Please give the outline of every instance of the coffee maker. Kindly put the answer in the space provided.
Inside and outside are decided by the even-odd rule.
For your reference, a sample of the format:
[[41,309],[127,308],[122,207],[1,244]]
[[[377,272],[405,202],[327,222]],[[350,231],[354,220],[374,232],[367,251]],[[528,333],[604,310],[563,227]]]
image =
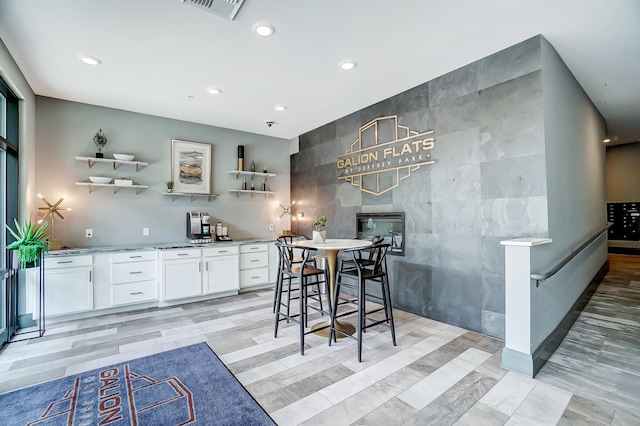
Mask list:
[[211,219],[208,213],[204,212],[191,211],[186,213],[186,235],[190,243],[209,243],[212,241],[211,228],[211,224],[210,226]]

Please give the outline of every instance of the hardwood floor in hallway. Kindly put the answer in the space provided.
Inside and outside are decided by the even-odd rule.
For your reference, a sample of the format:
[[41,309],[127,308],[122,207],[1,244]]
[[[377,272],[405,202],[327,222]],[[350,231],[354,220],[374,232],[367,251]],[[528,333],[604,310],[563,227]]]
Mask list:
[[[640,296],[640,262],[638,258],[611,256],[611,270],[561,347],[535,380],[500,368],[502,341],[395,309],[397,346],[393,346],[387,328],[373,329],[364,336],[363,363],[357,363],[355,342],[344,338],[329,348],[326,339],[315,335],[306,336],[305,356],[300,356],[297,324],[282,324],[277,338],[273,337],[273,290],[257,291],[214,300],[50,324],[44,338],[9,344],[0,354],[0,393],[64,376],[199,342],[208,343],[238,379],[279,425],[521,425],[589,424],[606,425],[640,425],[636,407],[640,406],[638,339]],[[585,385],[601,383],[592,389]]]
[[572,392],[582,397],[592,399],[602,404],[631,413],[638,413],[640,394],[640,256],[609,254],[610,270],[576,321],[560,346],[539,372],[536,379]]

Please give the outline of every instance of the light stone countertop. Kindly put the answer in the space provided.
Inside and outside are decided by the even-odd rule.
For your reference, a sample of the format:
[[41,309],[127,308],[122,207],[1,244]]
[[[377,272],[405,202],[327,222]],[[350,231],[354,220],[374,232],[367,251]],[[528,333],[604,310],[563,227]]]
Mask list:
[[105,253],[133,251],[149,251],[188,248],[199,248],[216,247],[228,245],[241,245],[265,242],[273,242],[276,238],[263,237],[265,238],[257,238],[243,239],[231,241],[219,241],[203,244],[185,242],[163,243],[159,243],[132,245],[121,245],[63,249],[47,252],[44,256],[66,256]]

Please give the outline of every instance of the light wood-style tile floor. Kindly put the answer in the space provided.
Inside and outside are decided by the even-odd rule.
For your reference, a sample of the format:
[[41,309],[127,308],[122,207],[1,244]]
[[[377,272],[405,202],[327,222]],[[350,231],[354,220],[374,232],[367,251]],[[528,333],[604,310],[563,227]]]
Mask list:
[[[632,257],[611,256],[611,271],[559,350],[534,380],[500,368],[502,341],[395,309],[397,347],[392,345],[388,330],[384,328],[365,333],[362,364],[356,361],[355,341],[343,339],[329,348],[325,338],[313,335],[307,336],[304,356],[299,355],[297,325],[282,325],[277,339],[273,337],[272,291],[264,290],[209,301],[52,324],[42,338],[9,344],[0,354],[0,393],[76,373],[199,342],[207,342],[240,381],[279,425],[521,425],[589,424],[602,425],[640,425],[637,409],[640,405],[639,319],[640,301],[640,260]],[[601,327],[599,332],[584,332],[585,327]],[[630,380],[617,380],[626,374]]]

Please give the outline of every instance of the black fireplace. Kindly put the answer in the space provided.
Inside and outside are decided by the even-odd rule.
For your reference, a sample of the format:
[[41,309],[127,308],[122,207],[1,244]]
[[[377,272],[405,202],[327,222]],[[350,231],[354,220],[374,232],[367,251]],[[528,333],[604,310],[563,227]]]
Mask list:
[[404,212],[392,212],[390,213],[356,213],[356,222],[357,238],[364,239],[369,239],[375,236],[383,236],[386,243],[390,243],[390,248],[388,254],[404,256],[405,245],[404,241],[405,227]]

